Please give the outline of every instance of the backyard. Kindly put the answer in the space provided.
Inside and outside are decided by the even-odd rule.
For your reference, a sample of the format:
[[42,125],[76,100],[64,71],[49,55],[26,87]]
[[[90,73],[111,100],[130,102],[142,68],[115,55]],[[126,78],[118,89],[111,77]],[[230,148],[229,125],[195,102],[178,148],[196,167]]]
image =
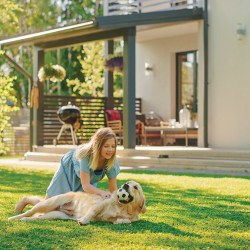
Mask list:
[[[0,249],[120,249],[249,249],[249,243],[250,233],[249,229],[250,177],[235,177],[186,174],[160,173],[152,171],[123,170],[118,177],[118,186],[129,180],[135,180],[141,184],[147,201],[147,213],[140,215],[140,221],[131,224],[115,225],[108,223],[92,223],[86,226],[79,226],[75,221],[34,221],[30,222],[16,221],[8,221],[8,217],[15,215],[13,209],[18,200],[25,195],[44,195],[47,187],[52,177],[54,170],[37,169],[31,169],[13,166],[0,166],[0,208],[1,212],[0,219]],[[106,189],[106,181],[102,181],[99,186]]]

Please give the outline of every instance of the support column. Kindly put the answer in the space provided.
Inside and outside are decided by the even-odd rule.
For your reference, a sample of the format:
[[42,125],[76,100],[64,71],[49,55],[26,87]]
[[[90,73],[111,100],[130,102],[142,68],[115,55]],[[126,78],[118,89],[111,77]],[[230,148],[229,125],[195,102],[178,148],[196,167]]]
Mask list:
[[33,50],[33,80],[34,78],[33,86],[37,86],[39,90],[39,105],[38,109],[33,108],[33,114],[32,125],[33,129],[32,133],[33,139],[33,146],[39,146],[43,145],[43,116],[44,106],[43,102],[44,96],[44,83],[39,81],[38,76],[38,72],[40,68],[44,65],[44,52],[42,49],[35,47]]
[[124,148],[130,148],[134,149],[136,144],[135,123],[136,119],[135,108],[135,54],[135,41],[136,31],[135,27],[128,29],[128,33],[124,37],[124,42],[123,65],[123,117],[124,143],[123,141]]
[[208,141],[208,29],[209,25],[208,20],[208,2],[209,1],[205,0],[204,7],[204,22],[203,20],[204,26],[204,134],[203,132],[204,140],[204,147],[208,147],[209,146]]
[[[113,109],[114,105],[114,101],[113,94],[114,90],[113,85],[114,85],[113,76],[113,72],[106,70],[104,72],[104,96],[107,97],[107,109]],[[109,41],[105,41],[105,49],[104,53],[105,55],[105,59],[109,54],[113,54],[114,52],[114,41],[112,40],[107,40]]]

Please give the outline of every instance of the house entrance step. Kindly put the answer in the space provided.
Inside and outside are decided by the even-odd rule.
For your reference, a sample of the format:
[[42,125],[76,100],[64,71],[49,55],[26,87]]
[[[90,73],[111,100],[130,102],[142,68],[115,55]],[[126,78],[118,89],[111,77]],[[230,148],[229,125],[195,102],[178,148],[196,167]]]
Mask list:
[[[232,150],[225,150],[205,148],[189,147],[150,147],[144,146],[146,147],[139,146],[134,149],[125,149],[119,145],[117,149],[117,154],[122,157],[136,157],[145,156],[155,158],[165,158],[188,159],[204,159],[229,160],[250,161],[250,151]],[[60,154],[64,154],[71,149],[76,148],[76,146],[70,145],[60,145],[56,146],[52,145],[47,145],[49,146],[37,147],[33,149],[34,152],[49,153]]]
[[[197,155],[193,155],[194,158],[184,158],[185,154],[181,153],[181,157],[177,157],[173,154],[163,156],[162,152],[158,153],[152,151],[149,154],[148,151],[143,151],[143,155],[141,151],[133,152],[136,150],[121,150],[117,149],[117,157],[121,166],[131,168],[140,169],[163,170],[167,171],[171,169],[179,171],[180,169],[197,171],[204,170],[230,172],[235,172],[240,173],[243,175],[250,176],[250,161],[244,153],[242,158],[240,158],[239,155],[234,155],[230,157],[223,153],[224,156],[217,157],[218,151],[214,157],[206,155],[206,157],[202,156],[204,158],[195,158]],[[56,149],[56,153],[46,152],[27,152],[25,155],[25,159],[29,161],[55,162],[59,163],[62,155],[69,150]],[[229,159],[224,159],[226,157]]]

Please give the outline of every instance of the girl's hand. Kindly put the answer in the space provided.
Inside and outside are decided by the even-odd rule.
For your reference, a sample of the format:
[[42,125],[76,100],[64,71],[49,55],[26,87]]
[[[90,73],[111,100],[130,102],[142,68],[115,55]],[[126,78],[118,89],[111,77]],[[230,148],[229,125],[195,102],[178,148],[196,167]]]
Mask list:
[[107,199],[111,197],[111,193],[110,192],[102,191],[100,194],[100,195],[103,199]]

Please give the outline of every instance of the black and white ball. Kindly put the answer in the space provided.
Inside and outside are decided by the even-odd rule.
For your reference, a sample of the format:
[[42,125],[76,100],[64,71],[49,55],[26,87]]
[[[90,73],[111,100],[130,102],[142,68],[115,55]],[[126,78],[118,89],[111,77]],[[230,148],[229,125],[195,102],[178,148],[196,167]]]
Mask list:
[[120,202],[121,201],[127,201],[129,198],[129,194],[125,189],[121,188],[117,190],[117,196]]

